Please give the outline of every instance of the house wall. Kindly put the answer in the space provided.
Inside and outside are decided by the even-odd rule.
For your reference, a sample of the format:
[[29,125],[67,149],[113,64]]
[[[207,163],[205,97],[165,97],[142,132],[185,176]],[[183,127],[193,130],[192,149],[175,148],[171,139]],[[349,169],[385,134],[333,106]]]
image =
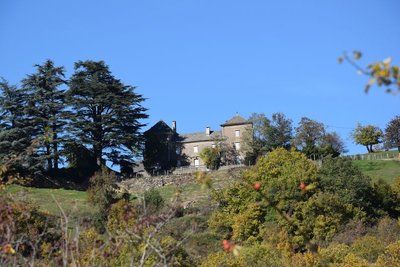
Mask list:
[[[200,165],[204,165],[204,163],[200,158],[200,152],[206,147],[212,147],[213,143],[214,145],[216,143],[213,141],[201,141],[197,142],[185,143],[184,142],[182,152],[186,155],[188,156],[188,160],[190,163],[190,165],[194,166],[195,164],[195,159],[198,159]],[[198,148],[198,153],[194,152],[194,147],[197,146]]]
[[[239,143],[239,146],[241,146],[242,138],[243,140],[243,135],[246,131],[251,130],[252,125],[250,124],[242,124],[240,125],[235,125],[223,126],[222,129],[222,135],[227,138],[226,142],[229,144],[234,144]],[[239,131],[239,136],[236,136],[236,131]]]
[[[204,163],[200,157],[200,152],[206,147],[212,147],[216,142],[212,140],[207,141],[201,141],[195,142],[183,143],[183,147],[182,151],[188,158],[190,165],[194,166],[196,158],[198,160],[200,165],[204,165]],[[226,138],[225,142],[231,145],[240,144],[238,149],[240,155],[240,150],[241,144],[243,137],[244,131],[251,130],[252,124],[242,124],[240,125],[231,125],[222,127],[222,136]],[[198,151],[194,153],[194,147],[198,146]],[[239,136],[236,136],[236,131],[239,131]]]

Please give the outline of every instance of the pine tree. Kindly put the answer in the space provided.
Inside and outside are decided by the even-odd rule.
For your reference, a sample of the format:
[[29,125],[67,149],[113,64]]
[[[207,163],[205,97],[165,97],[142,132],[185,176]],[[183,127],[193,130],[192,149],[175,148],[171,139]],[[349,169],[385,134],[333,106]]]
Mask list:
[[123,83],[114,77],[110,71],[108,66],[102,61],[80,61],[75,64],[75,72],[71,78],[69,85],[68,100],[73,109],[73,113],[71,117],[71,130],[78,143],[90,147],[96,159],[98,167],[105,164],[103,160],[108,160],[113,162],[113,164],[119,164],[120,160],[132,158],[141,145],[142,138],[139,132],[143,125],[138,120],[149,117],[144,112],[147,110],[140,105],[145,100],[142,96],[134,92],[135,87]]
[[24,108],[26,105],[27,99],[26,92],[14,85],[10,85],[5,79],[1,79],[0,84],[0,165],[6,165],[7,173],[14,172],[19,172],[23,169],[23,165],[28,166],[26,161],[24,165],[24,161],[21,156],[29,153],[28,149],[31,145],[32,140],[30,134],[30,128],[26,126]]
[[22,81],[24,89],[26,90],[29,97],[29,101],[26,110],[29,120],[30,125],[33,130],[33,136],[39,140],[39,147],[36,149],[41,161],[47,161],[47,169],[50,174],[56,175],[58,170],[59,157],[59,149],[61,141],[61,134],[64,130],[66,124],[65,117],[65,105],[64,92],[60,87],[66,83],[64,72],[64,67],[56,67],[53,61],[47,60],[41,65],[36,64],[36,73],[29,75]]

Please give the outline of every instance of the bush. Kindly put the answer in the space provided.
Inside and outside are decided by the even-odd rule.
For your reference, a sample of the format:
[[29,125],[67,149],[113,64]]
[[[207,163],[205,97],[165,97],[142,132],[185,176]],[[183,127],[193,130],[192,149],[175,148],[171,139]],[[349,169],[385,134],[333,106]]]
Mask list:
[[400,241],[395,242],[395,243],[388,245],[385,249],[384,253],[380,255],[379,256],[376,262],[375,266],[378,267],[396,266],[400,266]]
[[288,222],[284,222],[288,231],[293,237],[293,242],[303,248],[315,244],[320,245],[325,243],[331,241],[335,234],[339,232],[340,228],[352,220],[357,220],[362,219],[365,214],[358,209],[349,204],[343,203],[341,199],[336,195],[329,193],[317,193],[306,201],[297,203],[292,217],[294,221]]
[[220,167],[221,161],[221,153],[219,149],[220,148],[214,147],[216,148],[205,147],[200,153],[200,157],[203,161],[207,168],[212,170],[216,170]]
[[[46,257],[52,252],[49,250],[42,250],[42,247],[49,246],[58,247],[58,243],[61,237],[61,230],[56,228],[56,219],[39,211],[37,207],[25,202],[16,201],[8,197],[1,195],[0,200],[0,246],[4,246],[12,248],[14,250],[17,257],[13,259],[4,257],[5,256],[0,249],[0,265],[3,266],[11,265],[11,260],[15,260],[14,265],[19,265],[17,258],[21,260],[20,256],[33,259],[37,258]],[[19,263],[23,266],[23,261]]]
[[371,197],[371,179],[367,176],[363,175],[357,167],[353,165],[351,159],[347,158],[329,158],[325,159],[321,168],[318,173],[320,180],[321,191],[333,193],[338,195],[344,203],[350,204],[356,207],[359,207],[369,212],[372,208]]
[[120,200],[113,204],[110,208],[108,213],[107,224],[107,229],[110,233],[115,234],[132,230],[135,224],[137,217],[136,211],[134,206],[125,200]]
[[317,169],[316,165],[311,161],[306,158],[304,154],[294,151],[288,151],[282,148],[278,148],[267,155],[267,156],[260,158],[256,165],[250,171],[246,172],[244,180],[252,185],[256,182],[258,182],[262,185],[259,191],[271,206],[275,206],[285,212],[291,210],[297,202],[306,200],[313,192],[312,190],[305,192],[298,189],[301,182],[307,185],[312,184],[314,188],[318,186]]
[[165,202],[158,190],[154,189],[150,189],[144,193],[144,198],[145,212],[148,213],[153,213],[161,210],[164,206]]
[[372,189],[373,187],[372,193],[374,213],[381,217],[387,215],[393,218],[396,218],[400,216],[400,199],[398,195],[392,188],[392,187],[383,180],[379,179],[377,182],[373,183]]
[[98,208],[100,213],[106,216],[111,205],[111,204],[115,202],[115,195],[116,197],[115,188],[115,183],[117,179],[115,174],[107,169],[105,166],[100,171],[96,172],[90,179],[89,183],[88,196],[88,202],[93,206]]
[[89,188],[87,192],[87,197],[89,204],[97,209],[97,213],[93,216],[92,220],[96,228],[100,230],[101,232],[105,231],[105,224],[107,220],[108,212],[111,205],[118,200],[116,192],[116,184],[115,186],[116,179],[116,175],[105,167],[102,167],[102,169],[94,174],[90,179],[89,184]]
[[347,255],[351,252],[351,250],[349,246],[344,244],[335,244],[335,243],[330,245],[326,248],[322,248],[319,250],[319,254],[321,259],[321,262],[323,266],[327,266],[340,263],[344,263],[344,260]]
[[379,255],[384,252],[385,247],[382,241],[381,241],[376,237],[368,235],[364,236],[359,239],[355,240],[351,247],[353,251],[353,253],[361,258],[366,260],[371,263],[375,262]]
[[259,205],[254,203],[249,205],[246,211],[236,216],[235,215],[233,226],[232,224],[233,234],[232,238],[237,241],[246,241],[251,237],[256,238],[259,234],[261,226],[264,221],[264,214]]
[[231,251],[211,253],[205,259],[200,266],[209,267],[218,267],[222,266],[227,267],[237,267],[260,266],[264,266],[279,267],[283,265],[283,263],[280,252],[274,248],[270,246],[261,244],[257,244],[253,246],[247,246],[240,249],[236,257]]

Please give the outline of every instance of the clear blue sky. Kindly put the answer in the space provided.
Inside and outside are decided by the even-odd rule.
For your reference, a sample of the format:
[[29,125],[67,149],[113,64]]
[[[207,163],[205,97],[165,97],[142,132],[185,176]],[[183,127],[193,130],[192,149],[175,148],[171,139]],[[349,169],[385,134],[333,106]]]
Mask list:
[[113,74],[127,84],[138,86],[137,92],[149,99],[144,104],[150,117],[146,122],[150,126],[161,119],[169,123],[176,119],[180,133],[204,130],[207,125],[216,130],[222,122],[238,113],[245,117],[254,112],[263,112],[268,116],[275,112],[282,112],[296,124],[304,115],[328,125],[328,131],[338,131],[351,153],[365,152],[363,147],[352,144],[349,134],[358,122],[382,127],[399,112],[400,96],[386,95],[382,89],[374,87],[368,95],[364,95],[363,89],[367,79],[357,74],[349,64],[339,65],[335,59],[344,51],[361,50],[364,54],[362,65],[392,56],[395,64],[400,64],[400,1],[378,0],[277,1],[257,0],[252,1],[218,0],[148,0],[144,1],[128,0],[103,1],[99,0],[1,0],[0,5],[0,75],[14,84],[34,71],[33,65],[42,63],[47,59],[53,59],[55,63],[66,67],[68,77],[73,72],[73,62],[80,60],[104,60],[110,67]]

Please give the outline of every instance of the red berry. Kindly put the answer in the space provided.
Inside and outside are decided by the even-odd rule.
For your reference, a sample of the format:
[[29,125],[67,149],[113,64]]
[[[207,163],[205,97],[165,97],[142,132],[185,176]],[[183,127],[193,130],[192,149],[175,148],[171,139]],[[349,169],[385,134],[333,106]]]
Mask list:
[[306,185],[303,181],[301,183],[300,181],[299,189],[300,187],[301,191],[305,191],[306,189]]
[[257,182],[253,184],[255,185],[253,186],[255,190],[259,190],[261,187],[261,183]]
[[229,241],[227,240],[223,240],[222,244],[223,242],[223,248],[225,251],[229,251],[231,249],[231,245]]

